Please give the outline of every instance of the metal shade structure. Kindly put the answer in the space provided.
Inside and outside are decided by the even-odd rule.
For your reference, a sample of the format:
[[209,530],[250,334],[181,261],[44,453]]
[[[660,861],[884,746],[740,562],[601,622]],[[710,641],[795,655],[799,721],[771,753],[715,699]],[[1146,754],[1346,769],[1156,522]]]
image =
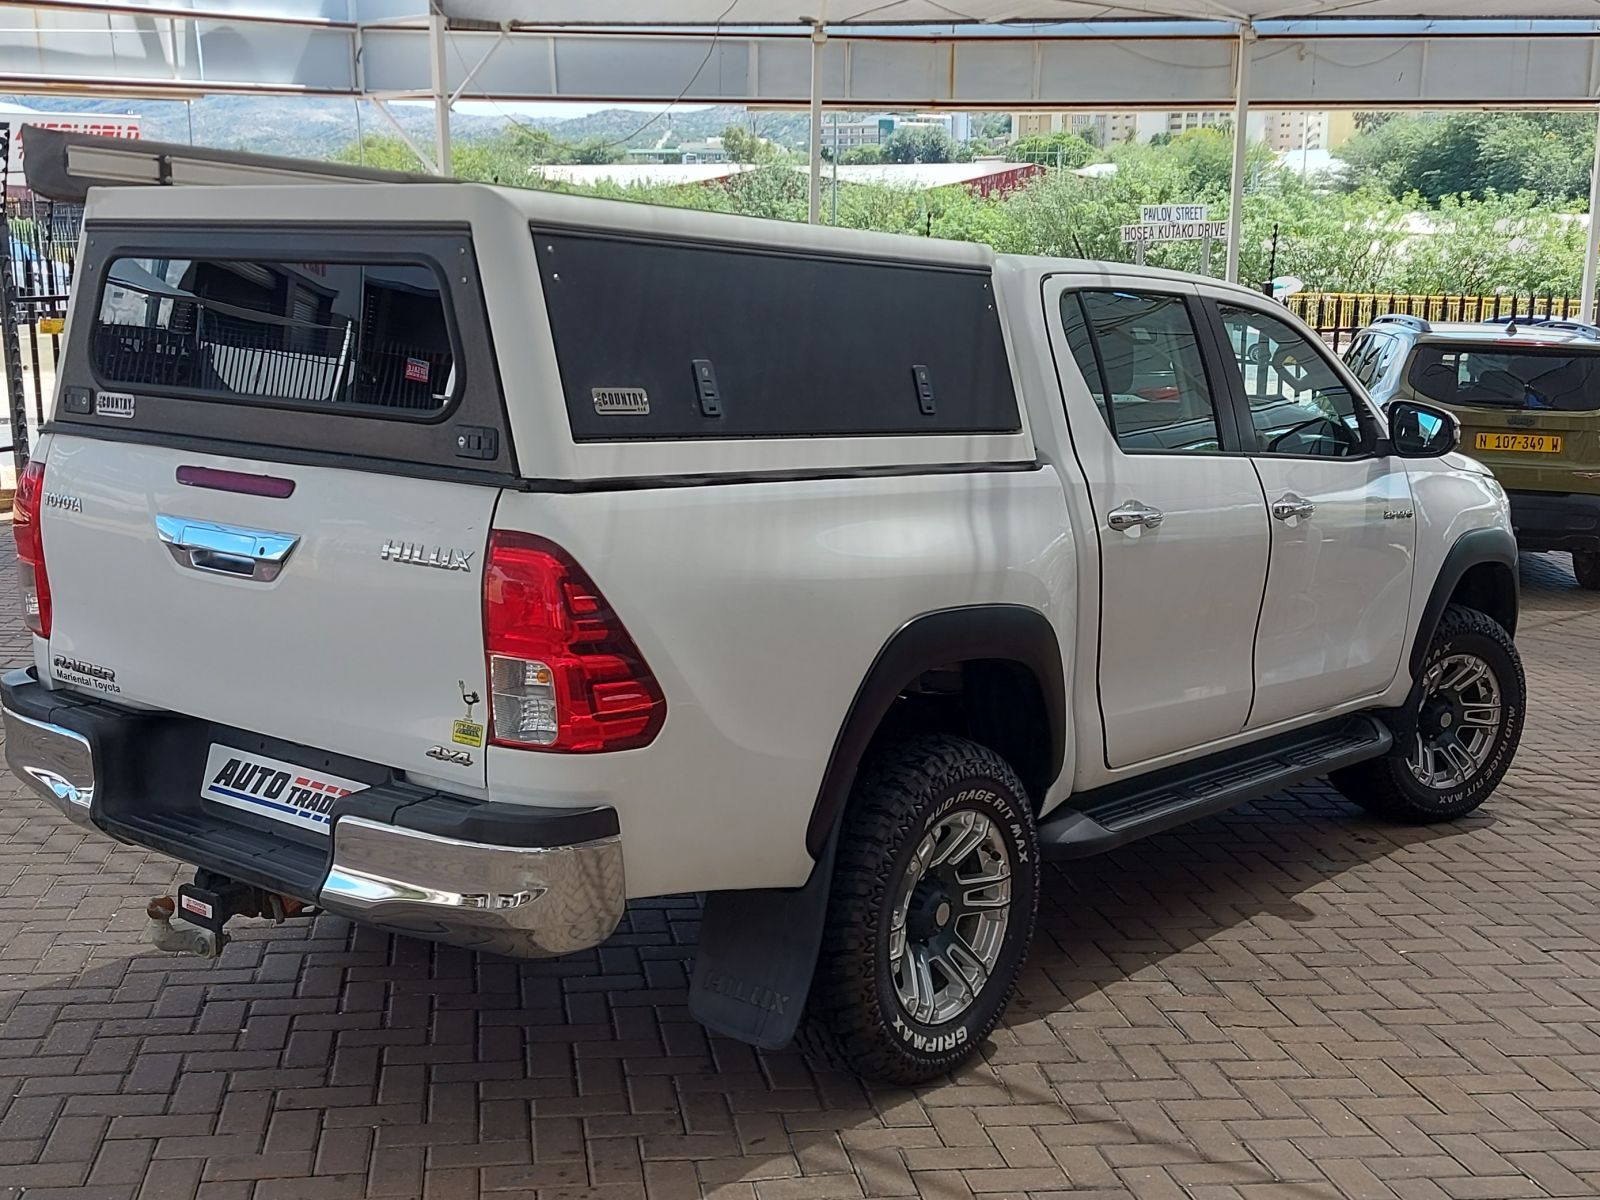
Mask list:
[[1113,21],[1146,19],[1239,22],[1338,20],[1481,20],[1597,19],[1600,7],[1594,0],[1530,0],[1508,15],[1507,0],[584,0],[582,0],[439,0],[439,7],[448,18],[537,25],[761,25],[821,21],[833,26],[911,24],[926,26]]
[[436,106],[436,144],[418,155],[440,174],[450,171],[449,110],[457,100],[670,104],[810,105],[813,196],[820,187],[820,113],[825,106],[902,109],[1233,109],[1236,147],[1228,265],[1236,271],[1246,118],[1251,108],[1456,108],[1595,109],[1600,103],[1600,0],[1180,0],[8,0],[0,5],[0,75],[13,90],[180,97],[223,92],[339,96],[375,100],[429,100]]

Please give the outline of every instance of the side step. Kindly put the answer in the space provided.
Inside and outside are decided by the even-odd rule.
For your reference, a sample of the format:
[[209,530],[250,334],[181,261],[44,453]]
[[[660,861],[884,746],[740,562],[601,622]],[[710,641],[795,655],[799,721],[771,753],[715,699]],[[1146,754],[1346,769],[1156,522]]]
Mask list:
[[1388,752],[1394,742],[1391,730],[1374,716],[1362,715],[1342,718],[1075,796],[1067,802],[1073,807],[1052,813],[1038,829],[1042,853],[1046,859],[1079,858],[1105,852],[1137,839],[1204,817]]

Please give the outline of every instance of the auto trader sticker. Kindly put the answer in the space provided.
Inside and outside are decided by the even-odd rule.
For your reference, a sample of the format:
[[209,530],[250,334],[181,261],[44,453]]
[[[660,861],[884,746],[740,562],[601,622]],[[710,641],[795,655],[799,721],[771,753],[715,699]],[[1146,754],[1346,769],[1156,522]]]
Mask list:
[[336,800],[368,787],[364,783],[214,743],[210,748],[200,793],[203,798],[282,822],[327,834],[329,826],[329,812]]

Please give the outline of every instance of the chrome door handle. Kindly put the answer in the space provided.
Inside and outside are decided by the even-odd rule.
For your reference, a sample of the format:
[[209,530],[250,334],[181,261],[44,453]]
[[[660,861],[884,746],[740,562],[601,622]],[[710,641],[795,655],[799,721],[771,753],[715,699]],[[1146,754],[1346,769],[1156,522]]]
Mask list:
[[1288,493],[1271,505],[1271,514],[1276,520],[1285,521],[1297,518],[1309,518],[1316,510],[1316,504],[1293,493]]
[[179,565],[187,568],[268,583],[277,578],[299,541],[298,535],[253,529],[158,513],[155,520],[158,537]]
[[1135,527],[1141,527],[1153,530],[1161,525],[1164,520],[1164,512],[1135,500],[1123,504],[1111,510],[1107,515],[1107,523],[1112,530],[1125,532]]

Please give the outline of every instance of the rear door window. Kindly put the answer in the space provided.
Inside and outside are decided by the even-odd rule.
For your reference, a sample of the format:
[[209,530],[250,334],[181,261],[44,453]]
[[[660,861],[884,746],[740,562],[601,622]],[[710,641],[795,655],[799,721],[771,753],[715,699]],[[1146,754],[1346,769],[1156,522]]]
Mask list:
[[1416,349],[1408,376],[1411,389],[1423,399],[1442,404],[1568,411],[1592,411],[1600,409],[1600,348],[1577,350],[1565,347],[1547,349],[1495,346],[1457,346],[1424,343]]
[[1126,291],[1064,292],[1061,316],[1069,345],[1103,419],[1123,452],[1215,453],[1222,449],[1217,408],[1207,373],[1193,317],[1184,297]]

